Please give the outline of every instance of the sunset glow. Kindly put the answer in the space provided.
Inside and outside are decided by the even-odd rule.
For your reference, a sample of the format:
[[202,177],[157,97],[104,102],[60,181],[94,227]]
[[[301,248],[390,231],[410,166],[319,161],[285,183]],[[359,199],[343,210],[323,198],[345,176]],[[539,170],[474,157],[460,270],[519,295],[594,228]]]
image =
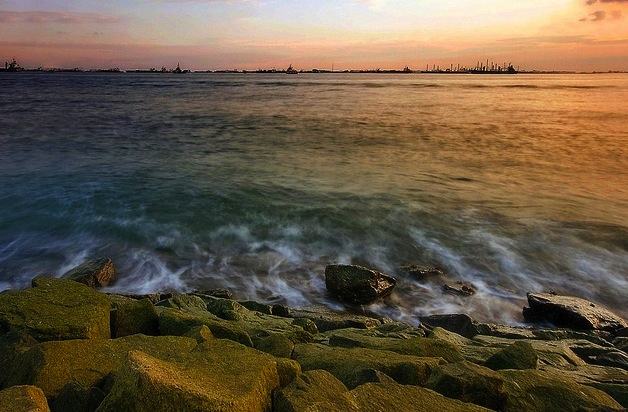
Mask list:
[[57,0],[0,0],[0,48],[3,61],[15,57],[24,67],[117,67],[128,69],[181,65],[192,70],[280,68],[292,64],[298,69],[325,68],[345,69],[400,68],[406,65],[419,69],[436,64],[447,68],[452,64],[473,65],[479,60],[489,59],[496,62],[511,62],[525,70],[628,70],[628,0],[532,0],[525,2],[506,2],[499,0],[479,0],[474,2],[455,0],[437,2],[425,0],[328,0],[293,2],[270,0],[143,0],[132,2],[118,0],[69,2]]

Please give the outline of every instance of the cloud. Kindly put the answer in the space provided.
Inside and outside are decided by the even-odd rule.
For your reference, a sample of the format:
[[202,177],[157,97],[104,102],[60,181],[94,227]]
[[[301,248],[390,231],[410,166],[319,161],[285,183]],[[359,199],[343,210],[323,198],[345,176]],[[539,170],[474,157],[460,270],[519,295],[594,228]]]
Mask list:
[[44,24],[52,23],[65,24],[92,24],[96,23],[105,24],[112,24],[121,22],[122,18],[111,15],[95,13],[68,13],[44,11],[28,11],[24,12],[18,11],[4,11],[0,10],[0,23],[14,23],[19,24],[23,23]]
[[[581,22],[599,22],[609,20],[617,20],[622,18],[622,11],[616,7],[622,8],[628,5],[628,0],[584,0],[587,7],[595,6],[597,10],[580,19]],[[608,8],[612,6],[612,9]]]

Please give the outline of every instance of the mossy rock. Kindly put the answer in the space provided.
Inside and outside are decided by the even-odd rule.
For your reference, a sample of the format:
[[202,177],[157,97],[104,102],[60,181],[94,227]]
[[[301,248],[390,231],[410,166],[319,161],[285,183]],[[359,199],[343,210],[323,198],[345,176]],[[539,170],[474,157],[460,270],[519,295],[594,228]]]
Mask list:
[[301,327],[303,330],[309,333],[314,335],[319,333],[318,327],[317,327],[315,321],[314,323],[311,319],[305,318],[296,318],[292,320],[292,325]]
[[536,369],[538,362],[538,355],[530,343],[525,341],[517,341],[511,345],[508,346],[492,356],[483,365],[493,370],[508,369]]
[[112,389],[98,409],[99,412],[119,411],[154,412],[178,410],[191,411],[228,411],[259,412],[271,410],[271,393],[280,386],[280,380],[274,358],[231,341],[219,340],[204,343],[182,357],[166,361],[139,351],[131,351],[117,376]]
[[28,289],[3,292],[0,296],[0,324],[5,331],[24,331],[39,341],[79,339],[110,339],[110,299],[105,295],[100,293],[85,285],[66,279],[57,279],[46,277],[39,277],[32,280],[33,287]]
[[504,411],[531,412],[575,411],[592,410],[623,410],[622,406],[609,395],[595,388],[579,384],[561,374],[535,370],[505,370],[497,372],[504,377],[506,396]]
[[248,333],[234,323],[223,320],[205,310],[191,308],[185,311],[174,309],[167,309],[159,314],[159,327],[161,335],[170,335],[181,336],[187,333],[191,329],[195,327],[204,325],[208,327],[214,337],[221,339],[229,339],[243,344],[247,346],[253,347],[253,343]]
[[46,397],[41,389],[34,386],[26,385],[21,386],[14,386],[0,391],[0,410],[8,412],[50,412]]
[[471,344],[471,340],[463,336],[451,331],[445,329],[440,327],[434,327],[429,333],[427,337],[433,339],[442,340],[450,343],[458,347]]
[[156,305],[154,306],[187,310],[194,309],[207,310],[207,305],[203,299],[199,297],[194,295],[182,294],[175,294],[154,304]]
[[501,375],[487,368],[467,362],[460,362],[441,365],[435,368],[426,384],[427,387],[449,398],[458,399],[465,402],[469,402],[492,409],[499,410],[503,408],[505,401],[505,389],[504,380]]
[[272,355],[276,357],[290,358],[294,349],[295,345],[293,341],[285,334],[275,334],[260,340],[256,345],[255,348],[261,351]]
[[252,312],[236,301],[230,299],[212,298],[206,298],[205,301],[207,305],[207,310],[222,319],[232,321],[236,321],[244,319],[250,316]]
[[319,344],[297,344],[293,352],[292,358],[301,364],[303,371],[319,369],[327,370],[339,379],[349,388],[354,388],[361,382],[360,377],[364,370],[378,370],[388,375],[401,384],[424,385],[433,369],[438,365],[445,362],[442,358],[424,358],[400,354],[388,351],[363,348],[350,348],[330,347]]
[[62,389],[60,393],[50,405],[51,412],[94,412],[105,398],[105,394],[100,388],[94,387],[85,387],[77,383],[73,382],[68,384]]
[[85,387],[100,386],[108,375],[121,367],[128,351],[133,350],[140,350],[162,359],[172,359],[180,357],[191,351],[197,344],[196,340],[190,338],[170,336],[161,336],[157,337],[140,335],[133,335],[113,340],[98,340],[94,339],[44,342],[30,349],[18,358],[6,382],[7,386],[25,384],[39,386],[49,398],[57,397],[65,385],[74,382]]
[[199,344],[214,339],[214,337],[209,328],[205,325],[196,326],[191,328],[184,334],[181,336],[192,338],[196,340]]
[[357,406],[357,410],[361,412],[402,411],[425,412],[431,412],[435,411],[444,412],[487,412],[490,410],[483,407],[453,399],[447,398],[440,394],[432,390],[420,387],[396,384],[368,383],[351,390],[347,396]]
[[350,402],[350,400],[344,396],[348,391],[345,385],[330,373],[324,370],[307,371],[298,377],[288,386],[275,392],[273,396],[273,408],[274,412],[300,412],[308,410],[322,410],[332,412],[358,411],[357,406]]
[[448,342],[442,340],[418,337],[409,338],[405,339],[373,336],[369,331],[363,331],[355,329],[345,329],[336,331],[330,332],[329,343],[332,346],[349,347],[358,347],[385,350],[405,355],[410,355],[420,357],[439,357],[449,362],[459,362],[464,359],[459,349],[454,345]]
[[29,335],[23,332],[12,331],[1,336],[0,337],[0,371],[4,371],[0,375],[0,388],[4,386],[4,382],[8,377],[6,372],[12,369],[14,364],[21,354],[22,354],[39,343]]
[[116,304],[116,309],[112,310],[111,315],[111,321],[112,337],[121,337],[140,333],[147,335],[159,335],[159,319],[154,306],[149,298],[121,303]]
[[324,332],[332,330],[348,328],[368,329],[377,327],[383,324],[380,320],[371,317],[343,312],[331,312],[327,310],[316,311],[304,310],[293,311],[292,317],[297,318],[306,318],[315,323],[319,332]]

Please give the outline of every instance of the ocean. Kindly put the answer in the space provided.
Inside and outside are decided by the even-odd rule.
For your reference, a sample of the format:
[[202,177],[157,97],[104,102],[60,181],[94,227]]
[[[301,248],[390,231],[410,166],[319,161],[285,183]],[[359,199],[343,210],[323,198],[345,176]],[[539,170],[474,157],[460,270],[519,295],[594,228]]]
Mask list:
[[[236,297],[305,308],[314,306],[341,307],[325,290],[324,267],[331,263],[358,264],[391,274],[399,280],[391,298],[364,309],[416,325],[420,315],[466,312],[479,320],[520,325],[527,292],[554,292],[591,299],[628,319],[628,74],[565,75],[307,74],[234,74],[38,73],[0,73],[0,290],[28,287],[34,275],[58,276],[87,259],[110,256],[118,269],[118,281],[104,290],[140,293],[228,288]],[[419,281],[399,268],[407,263],[442,268],[447,277]],[[470,282],[478,293],[467,297],[443,293],[443,282]]]

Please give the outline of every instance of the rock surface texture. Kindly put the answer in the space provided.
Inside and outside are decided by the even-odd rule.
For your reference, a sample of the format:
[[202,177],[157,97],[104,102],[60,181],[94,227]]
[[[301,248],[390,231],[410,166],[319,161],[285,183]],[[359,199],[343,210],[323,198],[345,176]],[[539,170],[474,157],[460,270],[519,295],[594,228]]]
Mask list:
[[366,268],[354,265],[328,265],[325,269],[325,275],[326,287],[329,292],[338,297],[342,302],[353,304],[368,304],[383,298],[391,293],[396,284],[396,280],[388,275]]

